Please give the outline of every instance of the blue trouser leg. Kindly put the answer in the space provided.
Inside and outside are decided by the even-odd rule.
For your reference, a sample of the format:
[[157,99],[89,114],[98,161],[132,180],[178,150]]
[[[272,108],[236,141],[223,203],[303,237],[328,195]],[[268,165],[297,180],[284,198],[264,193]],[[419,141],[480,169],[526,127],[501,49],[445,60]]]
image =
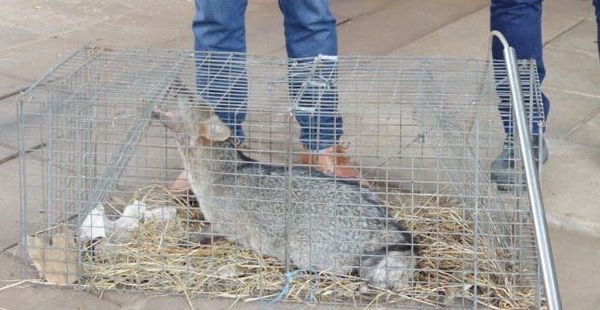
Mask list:
[[595,11],[597,28],[597,43],[599,55],[600,58],[600,0],[594,0]]
[[[542,0],[492,0],[490,9],[491,13],[491,30],[497,30],[504,34],[507,39],[509,44],[515,48],[518,59],[535,59],[540,82],[544,81],[545,73],[545,69],[543,59],[543,48],[541,32]],[[510,135],[513,131],[512,117],[510,108],[509,95],[501,96],[502,103],[499,109],[501,114],[504,126],[505,132]],[[503,59],[503,47],[497,39],[493,40],[492,52],[494,59]],[[544,118],[547,119],[550,108],[550,104],[548,98],[542,93]],[[540,133],[540,129],[538,123],[534,123],[532,129],[534,134]],[[506,93],[507,84],[497,86],[504,89],[503,93]]]
[[294,114],[301,127],[300,140],[305,147],[314,151],[320,150],[336,144],[342,134],[342,119],[337,111],[338,97],[336,82],[337,78],[337,57],[314,58],[319,55],[337,56],[337,40],[336,21],[331,13],[328,0],[279,0],[279,5],[284,16],[287,55],[291,59],[288,67],[289,81],[289,94],[295,109]]
[[[246,53],[245,30],[245,13],[247,5],[247,0],[196,0],[196,13],[194,17],[192,27],[195,38],[196,64],[196,80],[198,94],[212,105],[219,118],[231,128],[235,137],[242,142],[244,135],[241,124],[245,120],[247,103],[247,75],[245,65],[245,58],[242,53]],[[231,52],[215,54],[202,52]]]
[[[304,146],[312,150],[319,150],[335,144],[341,135],[342,121],[337,112],[336,69],[336,61],[326,60],[312,71],[314,59],[290,61],[290,96],[301,106],[317,106],[317,110],[310,113],[300,108],[295,115],[302,128],[300,138]],[[242,123],[246,115],[246,105],[247,77],[243,54],[210,54],[198,53],[197,58],[197,85],[199,94],[214,106],[219,117],[233,129],[235,135],[243,139]],[[314,57],[318,55],[337,55],[337,37],[334,18],[329,9],[329,2],[325,0],[280,0],[279,4],[283,13],[288,57],[293,58]],[[244,15],[248,0],[196,0],[196,13],[193,24],[196,51],[221,51],[242,53],[246,51],[245,40]]]

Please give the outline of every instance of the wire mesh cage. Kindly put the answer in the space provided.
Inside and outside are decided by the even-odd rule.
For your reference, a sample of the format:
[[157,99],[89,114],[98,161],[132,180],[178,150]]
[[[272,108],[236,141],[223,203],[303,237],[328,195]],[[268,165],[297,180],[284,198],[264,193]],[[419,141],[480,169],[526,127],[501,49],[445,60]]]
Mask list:
[[[306,302],[420,308],[536,309],[545,307],[545,296],[519,147],[512,137],[510,99],[504,62],[400,57],[328,57],[288,60],[251,55],[144,49],[116,50],[85,47],[68,58],[23,95],[19,103],[22,201],[21,234],[22,251],[33,263],[24,273],[36,273],[50,282],[91,288],[230,297],[245,301]],[[535,62],[520,61],[519,72],[529,126],[533,133],[543,118]],[[492,170],[494,159],[509,149],[509,166],[501,172]],[[322,158],[335,163],[323,169]],[[192,188],[173,186],[174,181]],[[342,171],[357,172],[347,177]]]

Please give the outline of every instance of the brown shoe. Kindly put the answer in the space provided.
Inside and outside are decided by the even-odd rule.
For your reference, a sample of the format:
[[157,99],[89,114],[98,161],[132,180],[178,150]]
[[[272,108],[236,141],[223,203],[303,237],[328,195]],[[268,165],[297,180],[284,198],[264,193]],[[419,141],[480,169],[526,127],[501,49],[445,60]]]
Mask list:
[[368,181],[361,178],[358,170],[350,166],[350,158],[345,154],[347,147],[339,145],[325,149],[322,153],[315,154],[311,153],[303,154],[300,159],[300,164],[313,165],[317,165],[317,170],[325,174],[341,178],[345,178],[359,180],[362,186],[370,188],[372,184]]

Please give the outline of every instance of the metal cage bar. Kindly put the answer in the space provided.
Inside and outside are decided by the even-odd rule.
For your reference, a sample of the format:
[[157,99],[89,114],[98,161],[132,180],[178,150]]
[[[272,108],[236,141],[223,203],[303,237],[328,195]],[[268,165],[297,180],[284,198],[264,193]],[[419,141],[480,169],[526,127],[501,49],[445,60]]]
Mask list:
[[554,267],[552,251],[549,239],[539,178],[534,161],[533,155],[531,150],[533,146],[527,124],[527,118],[524,114],[523,95],[522,96],[517,66],[516,55],[514,48],[510,47],[502,34],[498,32],[491,33],[500,39],[504,47],[504,54],[511,91],[511,96],[514,107],[513,111],[515,116],[516,127],[523,159],[529,199],[530,199],[533,216],[537,246],[542,267],[545,288],[548,298],[548,305],[551,310],[558,309],[562,309],[559,290]]
[[[96,288],[197,295],[230,295],[244,300],[299,301],[331,303],[386,304],[403,308],[483,308],[546,307],[549,291],[543,289],[534,227],[532,209],[521,180],[526,173],[521,155],[524,145],[514,144],[514,164],[507,171],[514,183],[502,188],[491,179],[491,162],[503,149],[505,112],[510,103],[509,72],[506,62],[390,56],[381,57],[351,56],[286,60],[263,56],[229,53],[192,53],[180,51],[145,49],[115,50],[88,47],[66,61],[20,99],[19,117],[22,163],[21,249],[35,264],[26,271],[36,271],[48,281]],[[369,186],[320,170],[316,151],[307,150],[326,142],[350,153],[352,160],[345,163],[360,173]],[[524,60],[516,69],[523,95],[525,126],[531,127],[541,109],[535,64]],[[193,189],[181,193],[170,188],[184,169]],[[223,128],[239,137],[218,141]],[[41,147],[32,147],[26,138],[33,135],[43,143]],[[379,281],[372,270],[378,270],[384,275]]]

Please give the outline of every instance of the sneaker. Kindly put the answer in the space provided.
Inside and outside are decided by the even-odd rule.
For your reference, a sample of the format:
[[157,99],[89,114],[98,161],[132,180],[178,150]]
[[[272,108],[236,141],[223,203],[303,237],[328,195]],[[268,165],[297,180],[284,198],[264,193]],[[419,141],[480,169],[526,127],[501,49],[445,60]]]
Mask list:
[[358,180],[360,182],[361,186],[369,188],[371,187],[371,182],[361,178],[358,170],[350,166],[350,159],[346,154],[347,147],[339,145],[325,149],[323,152],[317,153],[311,153],[303,154],[300,160],[300,164],[313,165],[317,166],[317,170],[324,174],[341,178]]
[[[514,141],[512,137],[507,136],[505,139],[502,153],[492,163],[490,177],[491,181],[497,184],[500,190],[507,190],[517,182],[515,174],[516,174],[515,167],[515,154],[514,152],[515,148]],[[540,156],[539,152],[540,146],[539,136],[534,136],[532,140],[534,162],[537,169]],[[542,164],[546,163],[549,155],[545,140],[546,139],[542,138],[541,147],[542,152],[541,157]]]

